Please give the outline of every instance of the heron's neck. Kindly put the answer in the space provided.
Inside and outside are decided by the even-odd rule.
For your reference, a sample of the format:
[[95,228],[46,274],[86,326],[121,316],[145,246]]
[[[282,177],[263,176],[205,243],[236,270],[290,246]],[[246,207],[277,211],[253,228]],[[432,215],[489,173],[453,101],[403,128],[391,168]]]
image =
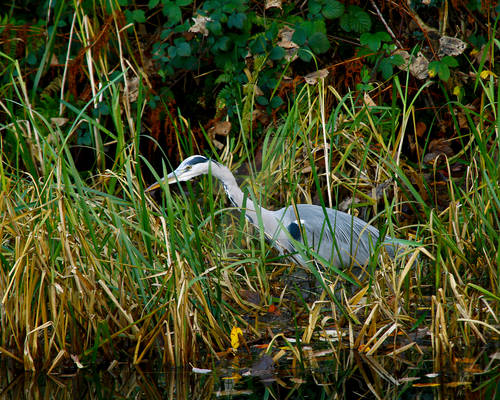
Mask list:
[[260,213],[264,223],[271,219],[266,218],[266,214],[270,214],[273,213],[251,200],[250,196],[244,194],[238,185],[233,175],[227,167],[220,165],[216,168],[213,168],[212,173],[214,176],[220,180],[228,197],[233,205],[241,210],[253,225],[259,226],[259,218],[258,213]]

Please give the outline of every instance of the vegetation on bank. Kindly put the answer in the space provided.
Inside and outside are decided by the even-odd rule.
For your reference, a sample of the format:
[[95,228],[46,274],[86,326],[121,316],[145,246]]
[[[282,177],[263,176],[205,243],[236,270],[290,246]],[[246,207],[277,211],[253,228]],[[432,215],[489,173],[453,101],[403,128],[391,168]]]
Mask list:
[[[167,58],[155,64],[170,83],[188,70],[176,57],[192,57],[206,45],[215,56],[207,64],[230,54],[217,40],[234,40],[237,50],[224,65],[215,65],[228,86],[205,83],[204,92],[220,88],[214,100],[227,95],[212,124],[200,127],[184,116],[187,111],[166,99],[171,96],[180,103],[179,93],[160,94],[149,79],[146,65],[134,59],[133,44],[142,22],[151,22],[160,1],[149,1],[148,9],[104,1],[99,11],[63,1],[56,2],[46,25],[34,27],[48,34],[39,44],[28,47],[27,58],[2,50],[0,201],[0,296],[0,353],[22,369],[57,372],[65,366],[77,367],[101,360],[129,360],[137,364],[154,358],[170,366],[210,364],[228,355],[233,327],[241,327],[246,343],[270,344],[267,351],[278,360],[284,353],[277,348],[286,345],[286,354],[303,366],[313,366],[302,346],[324,340],[333,355],[348,347],[372,355],[387,354],[410,361],[424,352],[420,338],[429,338],[436,370],[459,358],[478,354],[477,348],[499,339],[500,197],[500,144],[497,12],[484,30],[482,54],[476,58],[444,56],[429,63],[427,79],[417,80],[409,65],[401,72],[384,64],[397,47],[392,37],[352,28],[359,39],[359,55],[369,50],[379,53],[361,65],[352,90],[332,84],[332,74],[321,55],[334,53],[331,28],[307,30],[297,16],[288,23],[301,63],[289,77],[294,62],[278,55],[278,18],[264,20],[257,9],[242,9],[243,16],[222,10],[220,31],[212,25],[206,44],[186,34],[190,26],[183,16],[191,2],[161,1],[172,23],[163,41]],[[323,291],[309,294],[293,280],[298,267],[279,257],[228,203],[218,183],[209,177],[168,189],[154,197],[144,194],[145,184],[171,170],[171,164],[155,169],[154,145],[167,140],[157,134],[163,130],[169,135],[167,153],[182,157],[202,151],[229,166],[258,201],[270,209],[297,202],[331,205],[356,214],[408,245],[408,256],[393,261],[380,254],[369,263],[367,279],[358,283],[356,294],[341,289],[328,267],[306,271]],[[368,8],[344,8],[338,16],[323,2],[308,2],[323,20],[338,19],[344,33],[350,12],[367,13]],[[277,35],[264,40],[261,51],[252,23]],[[301,71],[315,71],[314,62],[325,68],[292,86]],[[466,67],[467,79],[453,73],[456,57]],[[245,77],[227,74],[227,63],[237,65]],[[68,36],[58,37],[64,18],[71,28]],[[250,48],[253,59],[252,68],[240,56]],[[215,13],[215,2],[205,1],[200,8]],[[433,104],[435,116],[430,118],[423,104]],[[174,4],[181,12],[181,20],[172,19]],[[446,136],[433,137],[443,123]],[[238,81],[244,90],[227,88]],[[39,56],[31,65],[31,49]],[[200,364],[200,355],[208,355],[206,363]],[[113,42],[118,54],[106,47]],[[11,36],[15,18],[6,34]],[[340,301],[332,291],[342,292]],[[485,380],[496,378],[494,370]],[[345,338],[333,339],[333,332]]]

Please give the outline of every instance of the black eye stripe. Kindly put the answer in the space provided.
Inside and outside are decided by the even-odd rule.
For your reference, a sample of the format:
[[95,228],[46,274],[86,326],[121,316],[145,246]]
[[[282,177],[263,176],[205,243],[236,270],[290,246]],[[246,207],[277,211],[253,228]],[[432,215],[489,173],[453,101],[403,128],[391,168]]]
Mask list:
[[205,157],[201,156],[196,156],[186,162],[186,166],[192,166],[201,163],[207,162],[209,160]]

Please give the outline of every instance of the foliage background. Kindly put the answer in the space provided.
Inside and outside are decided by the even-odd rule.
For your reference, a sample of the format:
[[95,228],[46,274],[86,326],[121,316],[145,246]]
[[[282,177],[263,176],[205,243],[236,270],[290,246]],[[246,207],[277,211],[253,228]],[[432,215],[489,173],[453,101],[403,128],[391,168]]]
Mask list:
[[[251,342],[282,340],[254,327],[255,314],[295,316],[286,322],[299,332],[283,331],[308,343],[337,327],[343,316],[352,334],[348,341],[328,344],[336,353],[347,347],[376,354],[386,351],[384,339],[422,329],[431,339],[430,347],[435,370],[498,338],[499,260],[499,163],[498,6],[492,2],[438,1],[337,1],[277,2],[161,0],[142,1],[114,0],[78,1],[13,2],[4,8],[0,30],[1,211],[1,352],[23,369],[56,371],[102,360],[126,359],[141,364],[152,354],[165,365],[186,365],[206,353],[219,360],[230,343],[231,327],[242,326]],[[295,201],[331,205],[358,215],[411,246],[408,263],[374,259],[360,293],[367,295],[366,306],[356,297],[339,302],[329,289],[330,278],[308,271],[324,290],[323,304],[313,306],[285,295],[288,264],[269,249],[262,235],[249,229],[244,220],[227,210],[223,195],[210,179],[165,193],[154,201],[143,193],[144,186],[160,177],[185,156],[206,153],[229,165],[265,206],[275,208]],[[411,358],[421,354],[417,339],[405,345],[394,340],[395,351]],[[308,364],[299,347],[287,343],[301,364]],[[416,60],[404,61],[411,55],[424,57],[424,67],[417,70]]]

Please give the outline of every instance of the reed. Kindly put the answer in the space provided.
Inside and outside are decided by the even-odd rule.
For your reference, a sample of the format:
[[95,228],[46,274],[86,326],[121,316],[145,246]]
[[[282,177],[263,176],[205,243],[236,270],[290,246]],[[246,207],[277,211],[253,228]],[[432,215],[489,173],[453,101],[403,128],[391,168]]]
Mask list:
[[[463,354],[465,347],[483,343],[499,336],[500,194],[499,86],[497,78],[477,79],[482,105],[480,114],[450,100],[446,106],[463,114],[468,128],[462,152],[451,158],[441,158],[432,165],[405,160],[402,154],[403,142],[417,129],[414,104],[424,87],[411,97],[396,76],[393,81],[396,101],[390,106],[368,106],[354,92],[342,93],[321,83],[303,89],[284,117],[266,129],[259,151],[252,128],[253,94],[248,92],[240,117],[241,129],[236,138],[228,136],[219,160],[232,168],[254,199],[270,209],[301,202],[341,207],[371,222],[406,246],[405,255],[391,261],[382,251],[373,258],[364,280],[358,281],[348,272],[332,269],[307,249],[298,249],[324,266],[305,271],[317,288],[313,302],[307,302],[287,277],[297,268],[270,248],[262,233],[252,229],[241,215],[228,205],[222,189],[210,176],[178,187],[164,187],[158,201],[144,194],[142,172],[148,167],[157,179],[171,167],[157,173],[139,153],[141,118],[145,106],[144,83],[139,72],[123,57],[119,59],[120,72],[111,76],[105,52],[93,51],[90,45],[84,58],[92,86],[92,99],[80,110],[66,101],[64,81],[61,85],[61,104],[75,115],[68,123],[59,123],[34,99],[35,87],[28,88],[16,60],[3,56],[11,74],[0,105],[7,122],[2,124],[0,176],[1,307],[0,320],[0,352],[26,370],[56,371],[64,364],[123,359],[139,364],[153,358],[171,367],[217,359],[230,345],[231,327],[241,326],[248,342],[269,339],[270,348],[286,343],[294,360],[303,366],[315,366],[302,346],[324,338],[336,357],[346,347],[371,355],[423,354],[412,332],[421,328],[430,335],[435,369]],[[77,171],[69,144],[81,127],[89,131],[97,162],[95,175]],[[295,326],[268,339],[269,329],[258,320],[272,305],[292,315]],[[97,29],[97,22],[76,6],[73,33],[85,44]],[[113,127],[105,126],[92,112],[103,102],[109,106]],[[115,26],[111,30],[120,52],[129,45]],[[179,125],[178,154],[188,155],[184,133]],[[139,82],[137,96],[130,96],[130,75]],[[455,178],[452,170],[457,161],[464,165],[464,175]],[[404,209],[412,209],[412,224],[402,225]],[[438,168],[446,170],[449,180],[437,181]],[[334,341],[332,331],[345,338]]]

